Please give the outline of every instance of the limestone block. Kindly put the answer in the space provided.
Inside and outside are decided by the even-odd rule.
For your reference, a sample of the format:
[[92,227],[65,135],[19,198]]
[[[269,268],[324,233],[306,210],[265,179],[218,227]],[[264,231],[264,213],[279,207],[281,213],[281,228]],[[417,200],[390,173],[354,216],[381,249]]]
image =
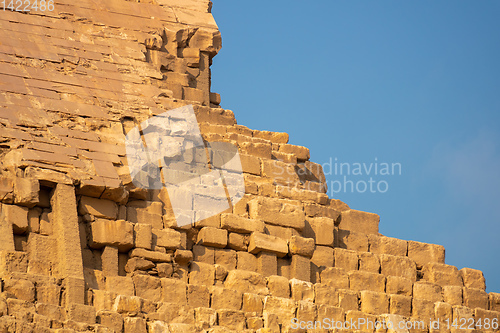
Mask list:
[[23,206],[29,207],[33,207],[38,204],[40,200],[39,196],[40,188],[38,179],[29,178],[25,178],[15,177],[14,180],[14,203]]
[[3,283],[3,290],[9,294],[13,295],[15,298],[29,302],[34,302],[35,298],[35,286],[31,281],[23,279],[6,279]]
[[134,281],[131,277],[127,276],[106,276],[106,290],[114,293],[129,296],[134,296],[135,294]]
[[274,253],[279,257],[285,256],[288,252],[288,246],[286,241],[275,236],[267,235],[262,233],[254,232],[250,235],[248,251],[253,254],[256,254],[263,251]]
[[294,201],[263,197],[259,197],[249,201],[248,203],[250,218],[254,219],[258,219],[270,224],[293,228],[301,231],[305,225],[305,215],[301,206],[297,205]]
[[418,270],[426,264],[430,263],[434,263],[445,264],[445,251],[444,247],[440,245],[430,244],[413,241],[408,241],[408,257],[416,262]]
[[474,288],[484,290],[486,289],[485,279],[483,274],[484,273],[479,270],[468,268],[462,268],[459,272],[460,275],[463,281],[465,287],[470,288]]
[[335,231],[335,242],[336,242],[335,246],[342,248],[359,252],[367,252],[369,248],[368,237],[365,233],[356,232],[347,230],[337,229]]
[[138,201],[132,201],[127,204],[127,220],[134,223],[144,223],[151,224],[153,228],[158,229],[163,229],[162,212],[162,202]]
[[149,250],[153,249],[152,248],[152,226],[149,224],[138,223],[134,225],[135,239],[135,247],[139,248],[143,248]]
[[296,254],[304,256],[310,258],[313,256],[315,248],[315,242],[313,238],[306,238],[293,235],[295,236],[292,236],[288,244],[289,248],[289,252],[293,255]]
[[[374,324],[378,318],[374,315],[369,314],[354,310],[349,310],[351,311],[346,311],[346,321],[350,323],[352,322],[357,323],[356,328],[360,330],[355,332],[371,332],[372,333]],[[348,328],[351,326],[347,326]]]
[[151,251],[139,248],[136,248],[129,252],[129,256],[132,258],[137,258],[135,257],[142,258],[154,262],[171,262],[172,258],[171,254],[163,253],[155,251]]
[[310,156],[309,149],[305,147],[288,144],[280,144],[279,147],[279,151],[288,154],[292,154],[296,156],[298,160],[300,160],[304,161],[309,160]]
[[300,234],[296,229],[285,227],[278,226],[274,225],[266,224],[264,233],[267,234],[281,238],[288,241],[290,240],[292,236],[300,236]]
[[151,321],[147,322],[147,332],[150,333],[162,333],[167,332],[169,331],[167,323],[161,322],[163,321]]
[[83,195],[80,199],[78,211],[81,215],[89,214],[99,218],[116,219],[118,214],[118,206],[115,202],[108,200],[100,199],[84,196]]
[[488,295],[485,291],[481,289],[469,288],[464,287],[463,290],[463,301],[465,306],[472,309],[479,308],[486,310],[489,308],[488,303],[489,300]]
[[240,270],[246,270],[254,272],[257,272],[258,262],[256,256],[246,252],[237,252],[237,269]]
[[207,263],[208,264],[215,264],[215,249],[211,247],[207,247],[200,245],[194,245],[192,250],[193,252],[193,257],[194,261]]
[[412,317],[428,322],[430,318],[434,318],[435,313],[434,312],[434,303],[433,301],[425,300],[426,299],[413,298],[412,301]]
[[228,289],[221,287],[213,287],[211,290],[211,308],[216,310],[221,309],[225,309],[240,310],[242,306],[243,296],[241,292],[236,290]]
[[92,306],[81,304],[76,304],[74,303],[69,305],[68,310],[68,318],[71,320],[82,323],[91,324],[96,324],[96,309]]
[[186,283],[181,280],[168,278],[160,278],[161,284],[161,301],[178,304],[187,304],[187,292],[186,294],[187,287]]
[[219,265],[224,267],[227,270],[232,270],[236,269],[237,262],[237,258],[236,251],[229,249],[215,249],[215,263]]
[[[296,311],[297,318],[306,322],[314,322],[316,318],[317,314],[317,309],[315,304],[311,302],[303,301],[298,301],[297,304],[297,313]],[[306,331],[308,330],[299,328],[296,332],[308,332]],[[289,324],[290,323],[284,323],[283,327],[284,325],[286,328]]]
[[395,276],[387,276],[386,279],[386,292],[389,294],[395,294],[408,296],[412,296],[413,285],[413,281],[409,279],[403,277]]
[[369,248],[370,252],[377,254],[387,254],[395,256],[403,256],[403,257],[407,255],[408,241],[374,234],[368,235],[369,244]]
[[489,292],[489,310],[494,311],[500,312],[500,293]]
[[253,136],[257,138],[261,138],[267,140],[268,140],[274,143],[288,143],[289,137],[288,133],[280,132],[263,131],[257,130],[253,130]]
[[359,260],[359,270],[367,271],[373,273],[379,273],[380,271],[380,260],[378,255],[371,253],[367,252],[363,252],[358,254]]
[[271,275],[273,276],[268,276],[266,279],[267,283],[267,287],[271,296],[286,298],[290,298],[290,288],[289,281],[286,277],[275,275]]
[[334,289],[349,289],[349,278],[346,272],[343,268],[333,267],[329,267],[331,268],[327,268],[321,272],[321,283],[325,285],[329,286]]
[[147,331],[146,320],[142,318],[136,317],[125,317],[124,319],[123,332],[126,333],[147,333]]
[[387,294],[379,292],[367,291],[360,291],[360,301],[361,311],[367,313],[377,315],[387,313],[389,313],[389,298]]
[[134,228],[132,224],[123,220],[113,221],[115,220],[97,219],[96,221],[91,223],[91,237],[89,246],[93,248],[101,248],[107,245],[116,247],[121,251],[126,251],[130,249],[134,246]]
[[282,323],[285,326],[290,325],[291,321],[295,316],[296,310],[296,302],[290,299],[270,296],[266,296],[264,300],[264,304],[263,313],[271,313],[277,316],[278,323]]
[[43,210],[39,207],[35,207],[31,209],[30,209],[28,213],[28,222],[29,228],[28,226],[29,231],[35,233],[39,233],[40,231],[40,216]]
[[323,304],[331,306],[338,306],[339,297],[338,295],[338,291],[330,286],[326,284],[320,283],[315,283],[313,287],[314,289],[314,302],[317,304]]
[[61,288],[59,285],[53,284],[42,284],[36,286],[36,294],[37,302],[54,305],[59,305],[60,301],[61,292]]
[[160,301],[161,297],[161,283],[159,278],[147,275],[138,274],[133,276],[132,278],[134,282],[136,296],[156,302]]
[[152,261],[144,259],[144,258],[137,257],[133,257],[128,260],[125,266],[125,270],[128,274],[137,270],[141,270],[144,271],[152,268],[156,266],[155,265]]
[[277,275],[277,257],[275,253],[265,252],[264,251],[257,254],[257,272],[265,277],[275,275]]
[[341,215],[339,227],[340,229],[353,231],[368,234],[378,234],[378,227],[380,219],[379,215],[372,213],[364,212],[351,209],[342,212]]
[[347,271],[353,271],[358,269],[358,256],[356,252],[355,251],[347,250],[339,248],[335,248],[334,251],[334,266],[340,268],[342,268]]
[[243,293],[251,293],[261,295],[267,295],[269,291],[266,286],[266,282],[263,276],[259,274],[253,272],[241,270],[234,270],[229,272],[224,284],[225,288],[238,290]]
[[443,292],[443,296],[444,302],[445,302],[452,305],[462,306],[463,304],[463,288],[459,286],[443,286],[442,288]]
[[240,151],[244,154],[251,155],[265,159],[271,159],[271,144],[259,143],[244,142],[240,144]]
[[335,322],[344,322],[345,318],[345,314],[344,309],[335,306],[331,306],[327,304],[317,304],[317,320],[323,323],[327,322],[333,326]]
[[187,302],[188,306],[193,307],[204,307],[208,308],[210,304],[210,293],[208,288],[204,286],[200,285],[196,285],[188,284],[187,287]]
[[247,317],[246,321],[247,325],[247,328],[250,330],[254,330],[258,331],[258,330],[263,328],[264,326],[264,322],[263,318],[257,317]]
[[141,298],[136,296],[132,296],[118,295],[115,300],[112,310],[115,312],[122,313],[139,313],[141,310],[142,306],[142,302]]
[[23,207],[15,205],[2,204],[1,210],[1,214],[0,219],[2,219],[2,223],[11,223],[14,234],[21,234],[25,233],[28,229],[28,213],[29,209],[27,207]]
[[295,168],[295,165],[291,163],[287,163],[280,160],[262,159],[262,175],[267,178],[270,179],[277,184],[287,186],[293,186],[299,183],[300,179]]
[[426,263],[422,269],[423,279],[431,282],[436,283],[442,286],[450,285],[459,286],[463,286],[462,278],[459,273],[457,268],[454,266],[437,263]]
[[217,310],[218,318],[219,325],[227,328],[234,331],[239,332],[243,331],[246,327],[245,314],[243,311],[239,311],[226,309]]
[[101,311],[97,312],[97,318],[99,323],[104,326],[115,331],[116,332],[122,332],[123,328],[123,319],[121,315],[117,313],[110,311],[102,310],[104,311]]
[[249,239],[248,235],[244,235],[237,233],[230,232],[228,236],[228,247],[234,250],[239,251],[247,251],[248,249],[248,245]]
[[500,323],[500,313],[496,311],[489,311],[479,308],[475,308],[474,311],[474,317],[476,325],[476,329],[479,330],[483,330],[488,331],[487,326],[489,326],[489,330],[492,330],[492,327],[494,327],[492,323]]
[[304,209],[306,216],[315,217],[325,217],[333,220],[335,224],[338,224],[339,220],[340,212],[333,208],[328,206],[321,205],[310,203],[305,202],[304,205]]
[[209,246],[219,248],[224,248],[227,244],[227,240],[228,234],[227,230],[224,230],[211,227],[203,227],[198,234],[198,239],[197,243],[205,246]]
[[118,276],[118,249],[115,247],[110,246],[106,246],[103,250],[101,255],[102,271],[105,276]]
[[244,233],[251,233],[255,231],[263,233],[264,231],[265,225],[263,221],[254,219],[250,219],[239,216],[235,214],[221,214],[221,228],[225,229],[231,232]]
[[[472,322],[474,314],[474,310],[464,306],[453,306],[453,321],[457,320],[455,321],[458,323],[463,323],[465,319],[465,323]],[[455,331],[456,332],[461,332],[459,331],[466,332],[471,332],[462,329],[461,331],[460,329]]]
[[316,246],[313,255],[311,259],[311,282],[320,282],[320,275],[323,270],[328,267],[332,267],[334,260],[334,251],[332,248],[324,246]]
[[405,317],[409,317],[411,316],[411,312],[412,298],[409,296],[393,294],[394,295],[390,295],[390,301],[389,312],[392,314],[400,315]]
[[189,281],[190,284],[196,284],[201,285],[210,286],[214,285],[215,277],[215,266],[204,263],[193,262],[190,264]]
[[310,281],[311,274],[310,269],[311,267],[310,258],[299,255],[292,255],[292,258],[290,268],[290,278],[293,278],[298,279],[304,281]]
[[402,257],[383,254],[380,255],[381,270],[381,274],[388,276],[399,276],[407,278],[413,281],[415,281],[417,277],[416,265],[414,261],[406,257]]
[[413,297],[416,298],[428,300],[434,302],[443,302],[442,291],[442,287],[434,283],[431,283],[427,281],[416,281],[413,286]]
[[156,244],[156,246],[164,247],[168,249],[177,249],[181,247],[181,233],[173,229],[166,228],[161,230],[154,229],[152,230],[153,236],[153,244]]
[[290,287],[292,299],[296,301],[300,301],[313,302],[314,300],[314,286],[312,283],[297,279],[296,280],[295,278],[290,280]]
[[332,246],[334,245],[334,222],[332,219],[325,217],[307,217],[305,227],[303,232],[303,236],[309,238],[313,238],[317,245]]
[[[211,327],[216,325],[217,321],[217,313],[216,311],[212,309],[199,307],[194,309],[195,321],[197,328],[201,328],[207,330]],[[160,331],[157,333],[162,333],[166,331]]]
[[360,271],[352,271],[348,272],[350,289],[356,291],[368,290],[372,291],[383,292],[385,291],[385,278],[383,275],[366,272]]

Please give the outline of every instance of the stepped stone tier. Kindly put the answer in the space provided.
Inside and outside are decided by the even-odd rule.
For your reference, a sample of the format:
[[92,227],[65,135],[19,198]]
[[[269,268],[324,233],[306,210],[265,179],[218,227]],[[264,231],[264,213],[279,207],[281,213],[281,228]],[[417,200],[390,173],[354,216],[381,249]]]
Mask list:
[[[232,111],[220,108],[220,95],[210,92],[210,64],[221,47],[221,37],[211,13],[212,2],[201,0],[148,0],[139,2],[120,0],[55,0],[52,10],[25,12],[0,10],[0,332],[192,333],[197,332],[496,332],[500,313],[500,293],[486,293],[482,271],[445,265],[445,250],[442,246],[386,237],[378,233],[379,215],[351,209],[346,203],[327,197],[325,178],[320,165],[311,161],[308,148],[289,144],[287,133],[253,130],[238,124]],[[178,227],[167,189],[139,189],[130,178],[124,136],[138,124],[154,116],[185,105],[192,105],[204,140],[229,142],[238,147],[245,185],[245,197],[225,211],[191,225]],[[388,323],[423,323],[423,327],[373,327],[384,320]],[[337,327],[341,322],[354,322],[355,326]],[[322,325],[311,328],[314,321]]]

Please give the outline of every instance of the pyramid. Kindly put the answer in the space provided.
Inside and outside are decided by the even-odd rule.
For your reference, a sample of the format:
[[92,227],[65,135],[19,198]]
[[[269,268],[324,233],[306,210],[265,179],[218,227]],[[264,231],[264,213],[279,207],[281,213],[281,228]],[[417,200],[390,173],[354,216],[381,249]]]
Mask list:
[[446,265],[444,246],[390,238],[379,233],[379,215],[355,210],[342,201],[328,197],[322,165],[312,162],[308,148],[290,144],[287,133],[253,130],[237,123],[234,112],[222,108],[220,95],[210,91],[210,65],[221,47],[221,35],[211,13],[212,2],[204,0],[148,0],[140,2],[120,0],[47,1],[30,2],[31,7],[8,6],[0,15],[0,332],[192,333],[257,332],[500,332],[500,293],[487,293],[482,271]]

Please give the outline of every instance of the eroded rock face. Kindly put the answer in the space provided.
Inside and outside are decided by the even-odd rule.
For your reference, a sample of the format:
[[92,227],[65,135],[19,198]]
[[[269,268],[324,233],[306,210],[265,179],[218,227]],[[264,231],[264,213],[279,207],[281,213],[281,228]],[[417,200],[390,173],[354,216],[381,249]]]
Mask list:
[[[211,13],[210,0],[159,0],[139,1],[113,0],[72,2],[61,0],[45,11],[23,13],[8,10],[0,12],[0,260],[0,332],[118,332],[122,333],[197,332],[288,332],[295,317],[300,321],[376,319],[399,320],[475,318],[492,322],[500,317],[500,293],[485,293],[485,280],[481,271],[445,265],[443,246],[385,237],[378,233],[379,215],[351,209],[344,203],[325,194],[326,184],[321,165],[313,163],[308,148],[289,144],[287,133],[253,130],[237,124],[233,112],[220,107],[221,97],[210,90],[210,64],[221,47],[221,37]],[[232,166],[220,171],[228,208],[212,216],[207,216],[217,178],[209,176],[194,182],[197,190],[206,190],[201,200],[207,204],[203,211],[192,209],[195,204],[180,191],[136,187],[130,174],[124,137],[140,124],[153,124],[148,119],[185,105],[193,105],[199,133],[205,142],[226,142],[238,148],[240,170]],[[148,143],[164,148],[174,172],[162,174],[170,179],[183,176],[178,167],[181,162],[197,173],[233,158],[209,149],[193,149],[182,118],[166,117],[173,138],[159,136]],[[242,197],[232,201],[231,187],[243,179],[246,191]],[[178,223],[178,216],[196,221],[192,226]],[[138,131],[148,131],[150,139],[156,132],[146,126]],[[150,178],[153,171],[146,169],[144,174]]]

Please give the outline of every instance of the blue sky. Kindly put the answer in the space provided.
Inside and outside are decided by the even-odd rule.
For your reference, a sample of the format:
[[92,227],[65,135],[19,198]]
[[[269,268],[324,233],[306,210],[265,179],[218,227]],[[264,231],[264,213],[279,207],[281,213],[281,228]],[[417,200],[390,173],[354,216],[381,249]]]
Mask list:
[[[401,175],[348,175],[346,179],[362,185],[371,179],[381,186],[381,191],[358,193],[343,186],[343,175],[333,173],[327,176],[329,183],[341,181],[330,188],[330,196],[345,201],[351,208],[378,213],[381,217],[380,232],[387,236],[445,245],[447,264],[478,269],[486,274],[487,291],[500,292],[500,210],[500,98],[500,3],[496,0],[469,1],[457,0],[429,0],[407,1],[396,0],[262,1],[243,2],[231,0],[215,0],[212,11],[222,33],[223,47],[212,65],[212,90],[221,94],[223,107],[235,111],[238,123],[254,129],[281,131],[290,133],[290,143],[309,147],[313,162],[362,163],[401,163]],[[381,194],[386,183],[389,189]]]

